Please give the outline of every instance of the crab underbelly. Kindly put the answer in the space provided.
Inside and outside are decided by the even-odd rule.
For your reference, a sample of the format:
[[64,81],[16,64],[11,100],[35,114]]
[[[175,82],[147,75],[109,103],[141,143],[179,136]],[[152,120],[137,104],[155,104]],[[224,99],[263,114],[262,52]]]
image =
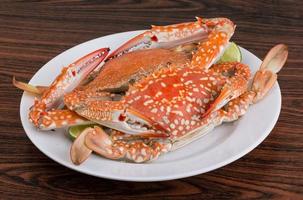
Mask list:
[[150,120],[159,125],[174,138],[180,137],[201,126],[201,117],[211,103],[212,103],[227,79],[218,74],[193,69],[189,70],[186,68],[175,68],[177,69],[157,73],[153,75],[137,85],[136,88],[130,91],[125,100],[129,103],[129,107],[139,113],[149,118]]

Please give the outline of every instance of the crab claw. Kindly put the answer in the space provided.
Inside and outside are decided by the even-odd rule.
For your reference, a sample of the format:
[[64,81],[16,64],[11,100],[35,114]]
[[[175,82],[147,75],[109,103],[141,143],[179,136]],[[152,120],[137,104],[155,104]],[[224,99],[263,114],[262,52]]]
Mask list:
[[279,44],[272,48],[267,54],[265,58],[260,67],[260,70],[256,72],[253,82],[252,89],[252,90],[257,93],[253,101],[255,103],[263,98],[273,86],[277,79],[277,74],[281,69],[285,63],[288,56],[288,50],[287,46],[283,44]]
[[85,77],[101,63],[107,55],[109,51],[109,48],[102,48],[91,53],[79,59],[67,67],[63,68],[61,73],[54,81],[49,88],[43,94],[40,100],[35,100],[35,104],[31,107],[29,115],[30,120],[35,126],[39,127],[39,123],[43,113],[44,113],[52,109],[55,109],[63,105],[63,96],[67,93],[71,91],[79,85]]
[[206,24],[198,17],[196,22],[190,22],[171,25],[165,26],[154,26],[149,30],[135,37],[128,41],[108,56],[107,60],[125,53],[138,50],[158,48],[163,48],[167,49],[170,48],[175,47],[182,44],[183,45],[187,43],[191,43],[201,41],[207,39],[208,33],[208,28]]
[[[129,108],[125,109],[123,102],[118,101],[94,100],[86,102],[80,106],[75,110],[78,114],[90,120],[107,127],[117,130],[121,131],[121,132],[133,135],[140,135],[141,137],[145,137],[164,138],[169,136],[159,126],[155,125],[152,120],[145,116]],[[158,133],[152,128],[153,126],[163,131]]]

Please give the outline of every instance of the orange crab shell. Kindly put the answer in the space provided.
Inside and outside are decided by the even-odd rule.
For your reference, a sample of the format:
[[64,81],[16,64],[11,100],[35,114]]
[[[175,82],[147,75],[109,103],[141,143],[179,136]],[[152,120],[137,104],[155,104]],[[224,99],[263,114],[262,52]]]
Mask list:
[[153,121],[158,124],[169,133],[172,138],[180,137],[201,126],[201,123],[205,123],[201,119],[202,115],[206,110],[217,94],[221,89],[226,81],[226,78],[218,73],[210,71],[205,71],[197,68],[187,67],[171,67],[167,69],[162,69],[136,84],[130,89],[124,100],[128,108],[134,110],[142,115],[147,116]]

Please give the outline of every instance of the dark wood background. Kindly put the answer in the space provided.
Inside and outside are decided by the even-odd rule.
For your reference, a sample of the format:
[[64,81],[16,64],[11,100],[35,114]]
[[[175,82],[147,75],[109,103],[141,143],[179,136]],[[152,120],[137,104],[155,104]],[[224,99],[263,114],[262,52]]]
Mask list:
[[[186,0],[172,1],[141,1],[137,0],[103,1],[95,1],[85,2],[73,0],[57,1],[20,1],[0,0],[0,146],[0,199],[65,199],[69,198],[76,199],[185,199],[213,198],[240,199],[254,198],[303,199],[303,41],[303,2],[294,0],[284,1],[242,1],[238,0],[226,1],[192,1]],[[278,122],[268,138],[252,152],[232,164],[208,173],[188,178],[171,181],[152,183],[145,183],[123,182],[97,178],[78,173],[68,169],[52,161],[38,150],[26,136],[19,119],[19,105],[22,92],[14,88],[11,84],[12,76],[17,76],[20,80],[28,81],[42,65],[61,52],[73,46],[91,39],[118,32],[149,28],[149,24],[156,24],[163,25],[193,20],[194,16],[213,17],[222,16],[230,18],[237,24],[237,30],[233,40],[262,58],[273,45],[280,43],[285,43],[289,46],[290,54],[286,65],[279,75],[279,82],[283,96],[282,111]]]

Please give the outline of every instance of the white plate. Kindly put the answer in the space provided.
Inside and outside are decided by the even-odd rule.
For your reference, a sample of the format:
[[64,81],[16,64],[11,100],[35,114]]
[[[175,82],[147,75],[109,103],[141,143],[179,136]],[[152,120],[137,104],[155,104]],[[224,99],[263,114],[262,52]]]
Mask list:
[[[20,113],[22,124],[26,133],[35,146],[46,155],[57,162],[67,167],[83,173],[99,177],[119,180],[138,181],[161,181],[187,177],[207,172],[218,168],[228,164],[243,156],[252,150],[266,138],[274,126],[278,118],[281,106],[281,96],[278,83],[276,83],[266,98],[257,104],[251,106],[245,116],[236,122],[223,124],[202,138],[176,151],[162,156],[156,161],[146,164],[136,164],[120,162],[107,159],[93,155],[85,162],[79,166],[72,165],[69,155],[71,141],[67,136],[65,130],[57,130],[54,132],[43,132],[39,131],[30,124],[28,120],[28,112],[29,108],[33,103],[33,97],[26,93],[23,94],[20,107]],[[95,39],[76,46],[62,53],[51,60],[40,69],[29,82],[32,84],[47,85],[51,83],[55,76],[59,74],[62,67],[67,65],[82,56],[102,47],[109,47],[113,50],[130,38],[142,32],[143,31],[133,31],[131,32],[119,33]],[[253,73],[257,70],[261,62],[257,57],[245,49],[241,48],[244,63],[249,65]]]

